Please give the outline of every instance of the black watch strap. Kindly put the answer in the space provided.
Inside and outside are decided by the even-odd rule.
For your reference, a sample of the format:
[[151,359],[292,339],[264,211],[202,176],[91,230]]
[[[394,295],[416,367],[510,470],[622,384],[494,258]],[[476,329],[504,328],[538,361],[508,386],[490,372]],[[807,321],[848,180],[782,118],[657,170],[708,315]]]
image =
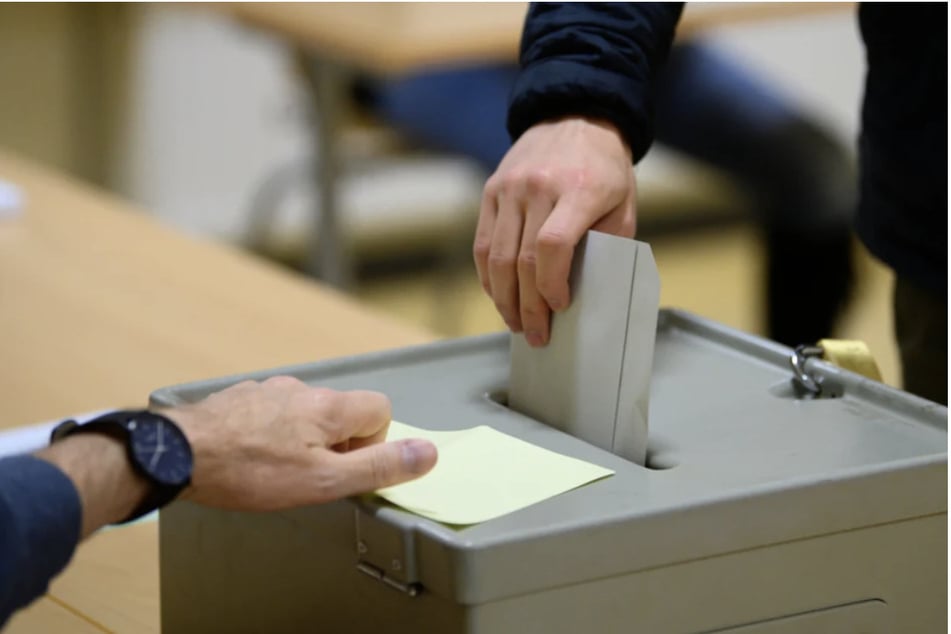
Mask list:
[[129,462],[133,469],[149,482],[149,491],[139,505],[124,519],[117,524],[128,523],[168,504],[190,483],[191,465],[191,451],[186,442],[189,463],[187,476],[179,482],[172,483],[159,481],[142,463],[133,448],[133,431],[136,422],[141,425],[142,421],[159,421],[178,434],[184,440],[184,435],[172,420],[160,414],[146,410],[118,410],[101,415],[84,423],[79,423],[74,420],[66,420],[55,427],[51,434],[51,444],[71,435],[79,433],[97,433],[112,436],[124,444]]

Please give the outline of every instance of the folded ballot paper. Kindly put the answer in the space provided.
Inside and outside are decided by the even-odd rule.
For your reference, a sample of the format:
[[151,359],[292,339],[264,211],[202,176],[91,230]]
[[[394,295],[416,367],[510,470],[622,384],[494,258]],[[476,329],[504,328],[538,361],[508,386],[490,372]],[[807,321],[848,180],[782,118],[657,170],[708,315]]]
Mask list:
[[570,307],[552,317],[550,343],[543,348],[532,348],[519,335],[512,339],[508,403],[513,409],[587,442],[641,465],[645,464],[648,432],[648,408],[659,307],[660,280],[650,246],[643,242],[590,230],[575,250],[570,281],[572,297]]
[[433,470],[418,480],[379,490],[376,494],[409,511],[447,524],[468,525],[486,521],[526,507],[591,482],[613,474],[612,470],[547,450],[485,426],[458,431],[434,431],[422,429],[393,421],[386,439],[423,438],[432,441],[438,447],[439,459]]

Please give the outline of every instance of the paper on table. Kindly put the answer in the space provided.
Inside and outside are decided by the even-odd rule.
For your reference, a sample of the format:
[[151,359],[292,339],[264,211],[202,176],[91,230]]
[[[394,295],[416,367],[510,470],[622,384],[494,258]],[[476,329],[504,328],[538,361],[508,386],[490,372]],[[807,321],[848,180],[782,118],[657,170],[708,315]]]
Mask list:
[[417,480],[376,491],[382,497],[414,513],[449,524],[473,524],[489,520],[534,504],[614,473],[609,469],[547,450],[485,426],[458,431],[434,431],[422,429],[394,421],[390,426],[387,439],[426,438],[438,447],[439,457],[436,467],[427,475]]

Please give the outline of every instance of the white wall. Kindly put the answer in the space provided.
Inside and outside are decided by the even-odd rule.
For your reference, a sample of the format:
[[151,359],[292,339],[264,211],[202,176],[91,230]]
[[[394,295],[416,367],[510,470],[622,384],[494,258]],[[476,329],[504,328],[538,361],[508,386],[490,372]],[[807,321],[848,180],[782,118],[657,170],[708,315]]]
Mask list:
[[300,95],[288,69],[282,43],[237,26],[219,16],[196,8],[140,4],[132,51],[130,107],[118,171],[118,186],[121,192],[173,223],[197,233],[228,234],[239,219],[259,181],[275,164],[308,155],[309,135],[299,107]]

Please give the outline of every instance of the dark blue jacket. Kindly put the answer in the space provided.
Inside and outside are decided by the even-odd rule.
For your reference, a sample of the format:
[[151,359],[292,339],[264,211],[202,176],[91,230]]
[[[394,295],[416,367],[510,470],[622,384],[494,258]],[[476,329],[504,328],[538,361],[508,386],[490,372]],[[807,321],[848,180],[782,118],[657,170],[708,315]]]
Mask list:
[[[861,5],[860,27],[866,44],[869,68],[863,110],[860,148],[861,192],[856,230],[872,252],[913,283],[947,297],[947,4],[918,5],[905,3]],[[511,98],[507,127],[514,140],[535,123],[567,115],[580,115],[607,119],[617,126],[631,148],[636,162],[645,154],[652,140],[651,109],[652,84],[670,46],[683,5],[654,3],[544,3],[531,5],[525,24],[520,57],[522,69]]]
[[14,612],[45,593],[50,580],[67,565],[79,541],[81,528],[82,510],[79,495],[70,479],[50,462],[28,455],[0,459],[0,629]]

